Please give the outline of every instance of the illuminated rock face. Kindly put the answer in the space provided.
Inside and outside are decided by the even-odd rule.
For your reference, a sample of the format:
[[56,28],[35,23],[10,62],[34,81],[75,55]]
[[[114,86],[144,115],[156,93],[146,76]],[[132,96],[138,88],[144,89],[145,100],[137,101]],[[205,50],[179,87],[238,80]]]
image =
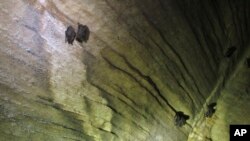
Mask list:
[[[195,141],[199,140],[228,141],[228,124],[250,123],[249,101],[250,97],[250,84],[249,67],[246,62],[250,55],[249,35],[250,31],[250,0],[235,1],[217,0],[213,1],[169,0],[150,1],[146,0],[77,0],[73,1],[59,0],[28,0],[24,1],[8,0],[2,0],[0,6],[0,101],[0,141],[25,141],[29,140],[42,141],[68,141],[72,140],[91,141]],[[69,44],[65,42],[65,30],[70,24],[77,30],[77,23],[89,26],[90,34],[88,42]],[[182,112],[189,117],[186,124],[180,127],[175,126],[174,117],[177,111]],[[206,106],[213,102],[217,103],[216,110],[211,118],[205,118]],[[236,47],[235,51],[227,51],[232,46]]]

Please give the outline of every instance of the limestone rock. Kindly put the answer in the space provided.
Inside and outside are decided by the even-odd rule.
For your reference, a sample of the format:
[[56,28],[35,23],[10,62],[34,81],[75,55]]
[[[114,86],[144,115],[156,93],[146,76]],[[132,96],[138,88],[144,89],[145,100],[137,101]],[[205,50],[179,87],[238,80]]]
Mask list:
[[[0,4],[0,114],[0,141],[26,141],[30,140],[39,141],[136,141],[202,141],[206,140],[221,141],[227,141],[229,137],[227,131],[230,124],[243,123],[250,124],[249,99],[250,84],[249,66],[245,64],[250,55],[250,46],[249,42],[250,30],[250,0],[157,0],[77,0],[73,1],[59,0],[2,0]],[[65,43],[65,31],[68,25],[72,25],[75,30],[78,22],[88,26],[91,31],[88,42],[83,44],[75,42],[73,46]],[[174,116],[177,111],[181,111],[190,117],[182,127],[175,126]],[[209,118],[205,118],[206,107],[209,103],[217,101],[216,112]],[[224,56],[230,46],[238,47],[229,58]]]

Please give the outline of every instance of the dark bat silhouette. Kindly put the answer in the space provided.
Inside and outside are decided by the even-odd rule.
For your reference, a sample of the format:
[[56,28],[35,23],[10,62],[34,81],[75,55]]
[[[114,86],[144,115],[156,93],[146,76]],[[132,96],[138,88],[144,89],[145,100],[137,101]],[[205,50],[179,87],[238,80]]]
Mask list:
[[179,111],[177,111],[175,117],[174,116],[175,121],[175,125],[179,127],[182,127],[185,123],[186,125],[186,120],[190,119],[189,118],[189,116],[184,114],[183,112]]
[[89,38],[90,33],[89,28],[85,25],[79,24],[78,22],[78,28],[76,38],[77,41],[81,43],[84,41],[85,42],[87,42]]
[[215,108],[217,104],[215,102],[210,104],[207,106],[207,111],[205,112],[205,116],[208,117],[212,117],[212,116],[215,112],[216,111]]
[[73,45],[74,40],[76,36],[76,33],[73,27],[71,26],[69,26],[65,32],[65,42],[69,42],[68,43]]

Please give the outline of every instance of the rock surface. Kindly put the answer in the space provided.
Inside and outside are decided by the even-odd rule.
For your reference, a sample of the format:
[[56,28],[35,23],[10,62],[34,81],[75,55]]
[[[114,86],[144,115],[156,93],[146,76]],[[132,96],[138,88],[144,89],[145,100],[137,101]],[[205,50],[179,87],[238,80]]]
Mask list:
[[[250,56],[250,0],[232,0],[159,0],[155,1],[151,0],[76,0],[72,1],[62,0],[2,0],[0,4],[0,31],[1,35],[0,40],[0,141],[68,141],[72,140],[79,141],[200,141],[208,140],[219,141],[227,141],[229,137],[228,130],[229,124],[250,124],[250,93],[250,71],[245,62]],[[70,24],[77,30],[77,22],[88,26],[91,32],[88,42],[82,44],[75,42],[73,46],[65,43],[65,30]],[[181,127],[175,127],[174,116],[178,110],[189,116],[186,124]],[[208,104],[217,101],[216,113],[210,118],[205,118],[204,113]],[[227,49],[234,45],[236,50],[231,57],[224,57]]]

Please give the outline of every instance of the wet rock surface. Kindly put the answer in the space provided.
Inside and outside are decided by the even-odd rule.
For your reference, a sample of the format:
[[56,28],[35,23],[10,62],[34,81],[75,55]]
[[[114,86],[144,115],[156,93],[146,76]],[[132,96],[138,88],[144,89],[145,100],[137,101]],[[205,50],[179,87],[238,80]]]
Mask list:
[[[250,30],[250,1],[246,0],[237,1],[229,0],[202,1],[194,0],[166,0],[152,1],[126,0],[122,1],[114,0],[77,0],[73,1],[59,0],[28,0],[24,1],[2,0],[0,6],[0,34],[0,140],[19,141],[35,140],[40,141],[68,141],[72,140],[87,141],[188,141],[210,140],[217,141],[227,141],[229,136],[227,131],[229,124],[250,123],[249,100],[250,82],[249,67],[245,60],[249,60],[250,52],[249,38]],[[73,45],[65,44],[65,30],[69,24],[76,30],[78,22],[88,26],[91,31],[88,42],[82,44],[75,41]],[[174,119],[176,111],[181,111],[190,117],[182,127],[175,126]],[[204,116],[208,104],[217,101],[216,111],[209,119]],[[225,57],[226,50],[233,45],[237,48],[230,57]]]

